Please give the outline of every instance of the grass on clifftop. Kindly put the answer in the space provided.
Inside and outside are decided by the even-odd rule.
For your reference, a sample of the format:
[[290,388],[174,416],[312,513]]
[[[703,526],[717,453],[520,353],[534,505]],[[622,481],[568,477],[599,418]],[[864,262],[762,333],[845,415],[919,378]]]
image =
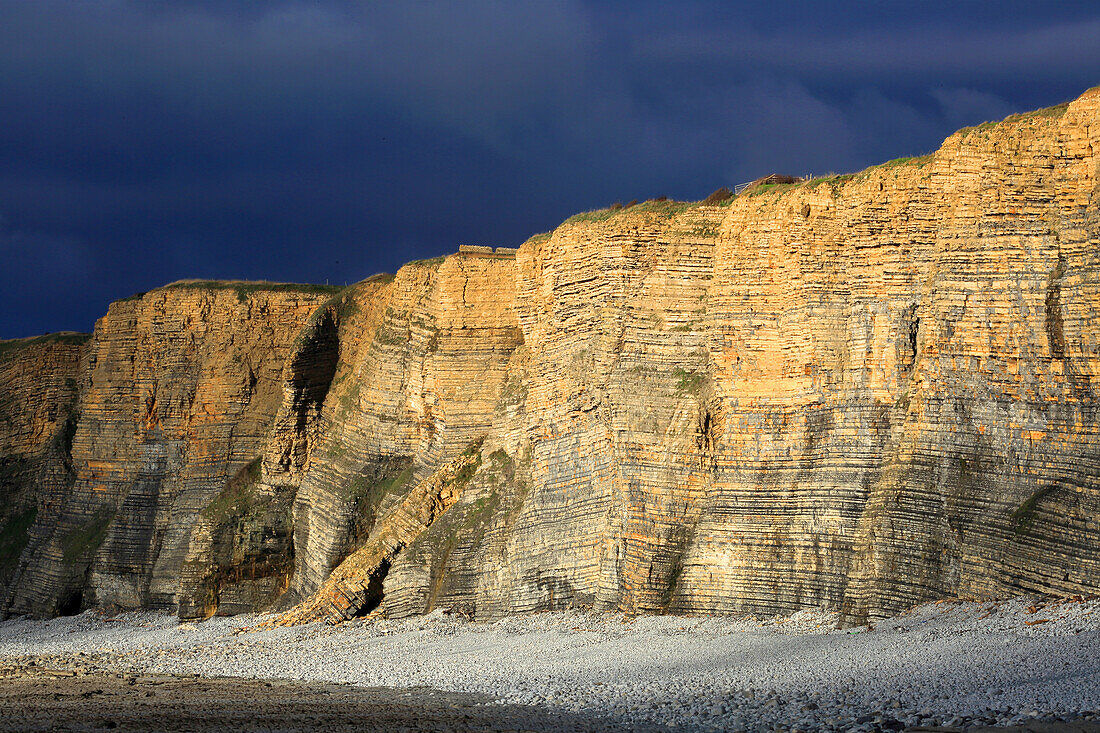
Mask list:
[[[733,201],[747,197],[751,198],[770,193],[784,193],[803,187],[811,189],[827,184],[836,195],[842,185],[852,180],[863,180],[872,173],[907,166],[922,168],[934,160],[935,153],[916,156],[899,157],[853,173],[820,175],[810,180],[792,183],[761,183],[750,187],[736,196],[721,199],[714,204],[728,207]],[[632,205],[617,204],[607,208],[579,213],[566,220],[565,224],[606,221],[626,211],[651,211],[670,217],[690,208],[707,204],[709,198],[698,202],[648,201],[642,204]],[[964,137],[974,133],[982,133],[998,125],[1037,119],[1056,119],[1062,116],[1068,108],[1068,102],[1041,109],[1011,115],[998,122],[987,122],[974,126],[960,129],[956,132]]]
[[[816,177],[811,180],[788,183],[760,183],[750,187],[737,195],[720,195],[729,189],[720,189],[707,198],[700,201],[690,202],[656,199],[637,204],[616,204],[606,208],[579,213],[567,219],[563,224],[573,224],[606,221],[626,212],[636,213],[647,212],[666,218],[670,218],[687,210],[702,206],[730,206],[738,199],[755,197],[770,193],[783,193],[803,187],[812,188],[822,185],[829,185],[835,193],[841,185],[853,179],[861,180],[872,172],[910,165],[920,168],[933,160],[934,154],[900,157],[855,173],[837,174]],[[717,231],[701,230],[693,233],[700,235],[714,235]],[[533,236],[529,241],[539,241],[550,234]]]
[[934,154],[927,154],[920,156],[912,156],[896,158],[886,162],[872,166],[864,171],[865,173],[874,170],[886,170],[905,165],[914,165],[919,168],[931,162],[934,158]]
[[234,290],[240,302],[245,302],[253,294],[259,292],[287,292],[313,294],[332,295],[344,290],[344,286],[301,283],[282,283],[266,281],[211,280],[181,280],[150,291],[143,291],[117,301],[123,302],[140,299],[150,292],[177,289],[220,290]]
[[543,232],[530,236],[523,244],[530,244],[534,245],[543,243],[549,240],[552,236],[552,232]]
[[10,359],[24,349],[31,346],[53,343],[79,345],[85,343],[91,338],[92,334],[88,333],[66,332],[57,332],[34,337],[8,340],[0,340],[0,362]]
[[1066,102],[1060,104],[1032,111],[1012,114],[999,121],[988,121],[980,124],[959,129],[956,133],[965,138],[974,133],[983,133],[1001,124],[1012,123],[1029,120],[1044,119],[1059,119],[1066,111],[1070,103]]
[[444,254],[436,257],[411,261],[405,265],[410,266],[438,267],[440,265],[445,261],[446,257]]
[[676,201],[665,199],[653,199],[640,203],[634,203],[625,205],[617,204],[607,208],[579,213],[567,219],[564,223],[569,224],[604,221],[625,212],[636,213],[650,213],[662,218],[670,218],[697,204],[692,202]]
[[754,197],[765,193],[774,192],[781,192],[791,190],[803,184],[802,181],[797,183],[766,183],[758,184],[741,193],[743,196]]

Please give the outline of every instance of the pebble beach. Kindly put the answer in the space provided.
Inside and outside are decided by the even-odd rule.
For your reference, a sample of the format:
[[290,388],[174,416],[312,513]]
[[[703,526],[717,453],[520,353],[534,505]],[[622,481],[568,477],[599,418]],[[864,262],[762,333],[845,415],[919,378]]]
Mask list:
[[[52,620],[13,619],[0,623],[0,662],[9,678],[99,676],[141,690],[141,680],[223,680],[276,681],[281,685],[337,685],[343,696],[363,692],[449,701],[442,709],[466,711],[456,720],[437,719],[442,729],[774,731],[981,730],[996,726],[1028,730],[1100,731],[1100,599],[1024,597],[1002,602],[945,602],[923,605],[869,627],[839,629],[837,615],[812,610],[772,619],[733,617],[637,617],[576,611],[533,614],[484,623],[442,613],[402,620],[363,618],[338,626],[265,627],[266,616],[235,616],[182,625],[171,615],[139,611],[112,615],[94,611]],[[410,729],[436,729],[417,725],[413,711]]]

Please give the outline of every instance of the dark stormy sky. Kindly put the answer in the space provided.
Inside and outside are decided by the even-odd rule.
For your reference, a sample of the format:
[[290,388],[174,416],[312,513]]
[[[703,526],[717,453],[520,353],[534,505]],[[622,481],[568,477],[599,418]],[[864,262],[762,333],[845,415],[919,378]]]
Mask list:
[[460,243],[515,245],[578,211],[661,195],[689,200],[769,172],[849,172],[893,157],[930,152],[955,128],[1070,99],[1100,81],[1100,3],[1063,1],[644,2],[285,2],[133,0],[0,0],[0,339],[65,329],[89,330],[110,301],[184,277],[351,282],[415,259],[454,251]]

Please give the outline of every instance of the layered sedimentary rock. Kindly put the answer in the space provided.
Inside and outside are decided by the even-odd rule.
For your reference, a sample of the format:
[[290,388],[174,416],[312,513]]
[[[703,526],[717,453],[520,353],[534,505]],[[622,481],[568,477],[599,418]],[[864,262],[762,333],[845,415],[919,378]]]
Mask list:
[[281,399],[282,365],[301,326],[331,293],[243,284],[182,283],[113,304],[88,343],[75,429],[71,437],[72,482],[48,517],[39,516],[23,559],[27,566],[11,590],[10,613],[73,611],[91,603],[129,607],[175,608],[181,566],[196,516],[243,466],[256,457]]
[[72,478],[70,451],[77,415],[75,410],[87,334],[62,333],[29,339],[0,341],[0,607],[6,607],[12,587],[27,566],[19,561],[32,540],[37,518],[47,524],[70,490]]
[[[339,299],[319,311],[303,334],[285,378],[284,401],[276,417],[262,462],[259,493],[292,497],[293,509],[285,526],[271,529],[271,534],[285,536],[293,544],[293,572],[283,606],[303,599],[319,589],[332,570],[376,530],[376,518],[389,516],[422,483],[491,430],[499,393],[506,388],[509,366],[523,340],[515,316],[515,253],[488,251],[469,252],[406,266],[394,277],[371,279],[348,289]],[[204,600],[180,605],[185,616],[201,616],[222,608],[217,594],[204,590],[212,584],[209,571],[196,591],[183,590]],[[206,538],[195,536],[191,552],[201,561]],[[329,366],[311,372],[305,373],[321,360]]]
[[292,624],[321,620],[338,623],[372,611],[381,604],[388,572],[396,556],[418,539],[457,502],[470,479],[481,464],[481,441],[474,443],[459,457],[449,462],[403,495],[400,501],[378,516],[365,540],[332,572],[310,598],[282,616],[277,623]]
[[777,612],[815,604],[844,609],[851,620],[881,615],[929,598],[1033,592],[1095,592],[1100,562],[1100,528],[1097,523],[1100,453],[1096,419],[1098,250],[1097,178],[1100,93],[1094,90],[1072,104],[958,132],[934,156],[894,162],[852,176],[752,190],[720,207],[661,205],[583,215],[522,246],[517,259],[517,311],[525,342],[519,406],[502,404],[485,448],[499,457],[495,470],[487,460],[454,507],[395,559],[385,582],[384,610],[396,616],[446,607],[484,615],[578,604],[640,612]]
[[514,250],[473,247],[332,293],[238,291],[225,285],[167,289],[113,306],[87,349],[71,452],[72,488],[60,490],[63,506],[23,551],[8,610],[48,613],[82,602],[171,607],[187,618],[298,604],[283,620],[344,619],[366,611],[401,616],[443,608],[481,618],[574,605],[631,612],[781,612],[814,605],[840,609],[855,622],[935,597],[1100,591],[1100,428],[1096,427],[1100,355],[1100,89],[1070,104],[960,131],[931,156],[894,161],[851,176],[756,186],[738,196],[695,204],[661,201],[579,215]]

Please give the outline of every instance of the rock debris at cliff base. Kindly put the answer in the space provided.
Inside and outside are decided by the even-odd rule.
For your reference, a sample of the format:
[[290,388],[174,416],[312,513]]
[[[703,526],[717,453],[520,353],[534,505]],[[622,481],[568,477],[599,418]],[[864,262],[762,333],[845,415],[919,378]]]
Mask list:
[[337,626],[315,624],[240,633],[263,617],[223,618],[182,625],[168,615],[144,612],[109,618],[91,612],[47,621],[16,619],[0,623],[0,666],[25,664],[31,654],[40,667],[103,671],[131,676],[162,674],[279,679],[410,689],[422,687],[488,697],[497,704],[532,706],[583,721],[674,730],[769,730],[778,725],[801,730],[884,730],[935,724],[962,727],[1035,723],[1063,718],[1094,731],[1100,704],[1100,601],[1023,598],[1000,603],[927,604],[868,628],[836,629],[837,614],[811,610],[761,621],[734,617],[635,617],[585,612],[541,613],[481,623],[441,614],[404,620],[364,619]]

